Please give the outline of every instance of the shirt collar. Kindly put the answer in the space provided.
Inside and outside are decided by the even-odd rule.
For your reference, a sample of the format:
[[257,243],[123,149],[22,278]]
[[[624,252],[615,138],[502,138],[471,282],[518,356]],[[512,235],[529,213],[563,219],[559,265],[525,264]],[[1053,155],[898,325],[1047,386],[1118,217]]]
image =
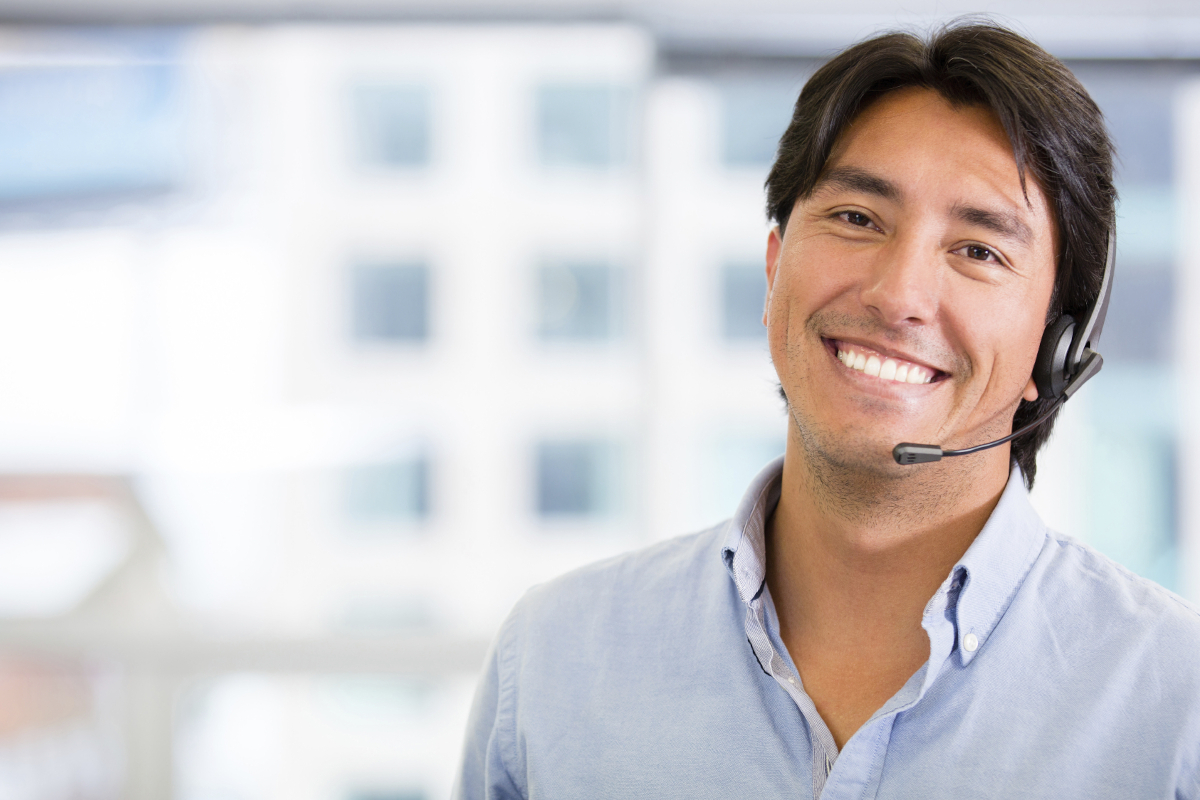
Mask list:
[[[960,655],[965,666],[981,651],[994,628],[1007,609],[1045,542],[1047,535],[1045,526],[1032,506],[1019,468],[1014,465],[1005,489],[987,522],[953,570],[951,576],[939,591],[949,591],[952,583],[959,582],[956,613]],[[974,636],[971,648],[965,647],[967,636]]]
[[751,483],[741,500],[734,517],[730,520],[722,554],[726,567],[735,583],[742,601],[748,604],[760,594],[766,574],[765,523],[777,506],[781,490],[781,480],[784,457],[780,456],[761,470]]
[[[985,525],[931,600],[926,615],[936,610],[954,615],[957,642],[947,641],[948,649],[957,649],[965,666],[983,648],[995,626],[1006,610],[1045,541],[1046,528],[1032,507],[1019,469],[1014,466],[1001,497]],[[753,479],[729,524],[721,555],[743,602],[748,604],[761,593],[766,574],[765,522],[779,502],[783,461],[782,455],[769,464]],[[969,649],[965,640],[968,635],[974,636]]]

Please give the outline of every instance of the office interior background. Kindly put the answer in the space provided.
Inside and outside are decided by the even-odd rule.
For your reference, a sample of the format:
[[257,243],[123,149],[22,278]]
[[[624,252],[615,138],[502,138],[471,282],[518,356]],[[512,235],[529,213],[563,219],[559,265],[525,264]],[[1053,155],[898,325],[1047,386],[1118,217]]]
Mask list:
[[[0,644],[0,797],[4,800],[431,800],[448,796],[475,680],[491,635],[524,589],[583,563],[715,524],[730,516],[748,479],[783,448],[785,421],[761,327],[766,233],[762,183],[799,88],[830,53],[885,27],[926,29],[972,7],[860,4],[846,16],[808,2],[469,2],[419,6],[400,0],[210,3],[199,0],[46,0],[0,4]],[[1188,3],[1049,3],[989,7],[1066,60],[1104,109],[1119,149],[1119,256],[1104,344],[1105,370],[1067,406],[1040,464],[1033,500],[1049,523],[1193,601],[1200,598],[1198,379],[1186,363],[1200,297],[1200,255],[1190,236],[1200,209],[1200,15]]]

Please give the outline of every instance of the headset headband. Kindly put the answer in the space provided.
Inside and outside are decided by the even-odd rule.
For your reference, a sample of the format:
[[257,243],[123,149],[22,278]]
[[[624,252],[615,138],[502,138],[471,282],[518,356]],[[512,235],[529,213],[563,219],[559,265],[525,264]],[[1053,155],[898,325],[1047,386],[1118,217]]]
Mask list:
[[1076,327],[1073,337],[1067,363],[1073,371],[1078,368],[1083,359],[1085,348],[1097,349],[1110,301],[1112,286],[1112,279],[1116,254],[1116,228],[1114,220],[1109,229],[1105,266],[1097,300],[1092,304],[1082,325]]

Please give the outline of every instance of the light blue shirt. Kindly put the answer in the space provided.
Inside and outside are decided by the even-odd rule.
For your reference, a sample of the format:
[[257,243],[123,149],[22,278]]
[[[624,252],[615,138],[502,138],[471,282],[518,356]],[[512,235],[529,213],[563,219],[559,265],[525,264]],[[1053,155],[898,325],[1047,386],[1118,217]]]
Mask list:
[[838,750],[780,638],[778,621],[765,581],[765,523],[779,500],[781,459],[757,476],[731,522],[581,569],[528,591],[497,635],[471,712],[457,798],[580,798],[922,798],[1200,798],[1200,614],[1173,594],[1127,571],[1084,545],[1048,530],[1031,507],[1020,474],[1014,470],[991,518],[925,608],[922,624],[930,639],[930,660]]

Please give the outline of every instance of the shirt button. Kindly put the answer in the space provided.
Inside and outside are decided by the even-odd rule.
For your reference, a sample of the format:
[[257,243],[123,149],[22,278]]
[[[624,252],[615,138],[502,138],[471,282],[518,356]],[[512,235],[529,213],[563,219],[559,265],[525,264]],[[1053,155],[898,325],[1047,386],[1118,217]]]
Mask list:
[[976,651],[979,645],[978,637],[973,633],[968,633],[963,640],[963,644],[966,651],[971,652]]
[[795,685],[796,681],[794,677],[788,677],[788,682],[793,685]]

